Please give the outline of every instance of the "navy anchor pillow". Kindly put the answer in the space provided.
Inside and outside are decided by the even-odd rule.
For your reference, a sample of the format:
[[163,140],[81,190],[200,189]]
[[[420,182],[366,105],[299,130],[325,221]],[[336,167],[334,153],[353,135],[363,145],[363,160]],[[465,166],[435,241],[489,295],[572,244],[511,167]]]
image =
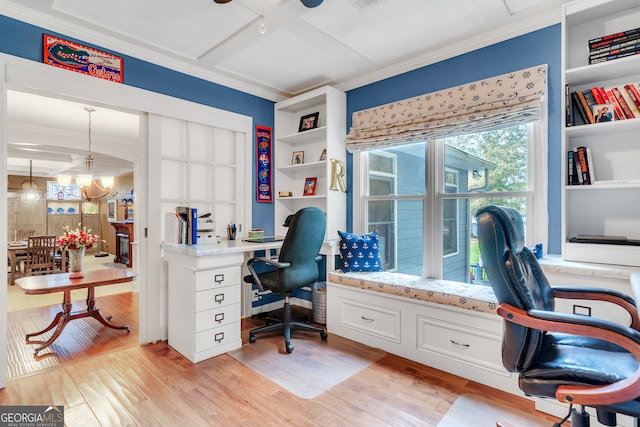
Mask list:
[[350,233],[338,231],[340,238],[340,259],[341,261],[340,268],[343,272],[356,271],[383,271],[380,258],[380,248],[378,235],[376,231],[360,236]]

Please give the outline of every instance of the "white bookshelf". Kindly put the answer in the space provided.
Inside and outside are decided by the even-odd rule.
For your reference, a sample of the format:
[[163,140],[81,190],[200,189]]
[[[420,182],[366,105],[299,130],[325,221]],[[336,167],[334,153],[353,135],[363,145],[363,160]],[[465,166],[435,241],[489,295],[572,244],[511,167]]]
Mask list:
[[[287,230],[283,225],[286,217],[305,207],[318,207],[327,214],[327,228],[325,240],[337,239],[337,230],[344,230],[346,226],[346,193],[330,189],[332,166],[331,159],[339,161],[346,167],[346,97],[344,93],[331,87],[326,86],[275,104],[274,183],[275,190],[274,227],[275,235],[285,235]],[[319,112],[317,128],[299,132],[300,117]],[[303,195],[305,179],[312,177],[317,178],[315,195]],[[299,164],[293,163],[293,152],[304,151],[304,162]],[[279,192],[292,192],[292,197],[280,197]],[[325,160],[320,160],[323,150],[326,150]]]
[[[629,239],[640,240],[640,150],[640,118],[609,122],[567,127],[563,116],[562,151],[563,177],[562,206],[563,260],[640,266],[640,246],[570,243],[569,238],[580,235],[596,235],[625,236]],[[565,4],[563,20],[563,84],[569,85],[571,91],[581,91],[596,87],[622,87],[628,83],[640,84],[640,55],[631,56],[592,65],[588,64],[589,47],[587,40],[640,27],[640,3],[636,0],[579,0]],[[567,185],[567,152],[577,146],[585,146],[591,149],[596,182],[592,185]]]

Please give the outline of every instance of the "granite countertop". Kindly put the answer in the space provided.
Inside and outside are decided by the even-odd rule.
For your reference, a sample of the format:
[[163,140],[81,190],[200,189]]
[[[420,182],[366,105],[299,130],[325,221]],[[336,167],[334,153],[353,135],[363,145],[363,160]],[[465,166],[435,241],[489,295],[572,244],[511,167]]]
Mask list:
[[588,276],[606,278],[611,278],[621,280],[631,280],[631,273],[640,274],[640,267],[578,262],[562,260],[561,255],[550,254],[546,254],[539,262],[544,272],[550,272]]

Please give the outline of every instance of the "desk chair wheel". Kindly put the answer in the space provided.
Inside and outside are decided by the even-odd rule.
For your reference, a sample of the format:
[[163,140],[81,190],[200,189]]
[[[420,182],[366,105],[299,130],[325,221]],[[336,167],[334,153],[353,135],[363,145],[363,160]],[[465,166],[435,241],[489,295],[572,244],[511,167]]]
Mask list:
[[256,336],[254,334],[250,334],[249,341],[251,343],[255,343],[256,341]]
[[285,348],[287,353],[292,353],[294,349],[294,346],[289,342],[287,342]]
[[328,334],[326,332],[322,331],[323,332],[320,332],[321,339],[324,341],[326,341],[328,337]]

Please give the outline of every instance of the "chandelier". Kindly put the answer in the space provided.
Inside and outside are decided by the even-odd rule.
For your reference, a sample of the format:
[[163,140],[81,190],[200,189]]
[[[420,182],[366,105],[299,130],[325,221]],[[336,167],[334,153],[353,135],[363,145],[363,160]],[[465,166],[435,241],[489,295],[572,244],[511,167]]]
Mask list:
[[[83,109],[88,112],[88,153],[85,159],[85,166],[84,173],[77,176],[76,181],[76,185],[80,186],[83,198],[89,201],[110,195],[113,197],[116,193],[111,193],[114,183],[114,176],[101,176],[99,183],[93,176],[93,169],[94,159],[91,150],[92,139],[91,126],[92,123],[91,114],[96,111],[94,108],[86,107]],[[63,188],[72,186],[72,175],[57,175],[58,184]]]

